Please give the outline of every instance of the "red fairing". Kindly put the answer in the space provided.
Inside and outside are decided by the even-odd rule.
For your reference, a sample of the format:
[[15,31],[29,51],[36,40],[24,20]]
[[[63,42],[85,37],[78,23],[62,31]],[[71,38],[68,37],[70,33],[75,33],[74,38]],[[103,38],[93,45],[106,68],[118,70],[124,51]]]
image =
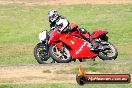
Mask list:
[[94,32],[91,34],[92,39],[93,38],[96,38],[101,37],[99,36],[109,33],[106,31],[102,30],[98,30]]
[[63,35],[64,36],[61,36],[60,40],[65,44],[68,46],[70,46],[70,52],[72,56],[73,59],[77,59],[78,57],[78,59],[87,58],[94,58],[98,55],[90,51],[89,47],[89,43],[86,41],[82,39],[76,37],[70,36],[67,37]]
[[50,46],[53,42],[54,44],[54,41],[58,41],[60,37],[61,34],[58,30],[63,27],[61,25],[58,29],[54,29],[52,33],[50,35],[49,40],[49,44]]
[[58,30],[54,30],[50,35],[49,40],[49,45],[50,45],[56,41],[60,38],[60,34]]
[[56,44],[59,50],[63,49],[62,48],[63,43],[64,44],[68,46],[69,46],[70,54],[71,52],[72,59],[76,59],[89,58],[93,58],[97,57],[97,54],[93,53],[90,49],[89,46],[89,42],[86,41],[82,39],[79,33],[77,32],[72,32],[69,34],[62,34],[57,31],[59,30],[54,30],[50,35],[49,41],[49,45]]
[[80,34],[80,32],[76,31],[77,32],[72,32],[68,35],[73,36],[78,36],[79,38],[83,38],[82,37]]

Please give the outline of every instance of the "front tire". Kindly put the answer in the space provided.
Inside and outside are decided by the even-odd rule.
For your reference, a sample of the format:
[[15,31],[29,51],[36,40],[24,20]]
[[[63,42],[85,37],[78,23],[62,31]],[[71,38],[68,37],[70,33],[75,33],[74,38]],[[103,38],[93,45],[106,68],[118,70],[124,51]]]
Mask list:
[[34,51],[34,56],[38,63],[40,64],[44,64],[55,63],[55,61],[48,56],[50,55],[45,56],[47,55],[44,55],[45,49],[44,51],[45,45],[41,43],[39,43],[35,46]]
[[105,60],[110,60],[114,59],[115,60],[117,58],[118,54],[116,47],[112,44],[108,42],[105,43],[107,44],[102,46],[104,47],[108,47],[103,50],[104,51],[99,52],[99,55],[98,55],[100,59]]
[[63,46],[61,47],[63,48],[62,51],[59,50],[56,45],[51,45],[49,52],[52,59],[53,58],[56,62],[61,63],[66,63],[71,62],[72,58],[70,52],[67,47]]

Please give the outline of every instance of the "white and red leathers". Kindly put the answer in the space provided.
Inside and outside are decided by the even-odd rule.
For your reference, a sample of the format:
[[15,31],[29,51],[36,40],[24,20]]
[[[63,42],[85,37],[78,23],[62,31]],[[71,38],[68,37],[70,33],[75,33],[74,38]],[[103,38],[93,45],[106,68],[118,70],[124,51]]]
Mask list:
[[59,16],[55,22],[52,22],[48,21],[51,23],[50,26],[51,30],[58,28],[59,28],[59,32],[61,32],[68,27],[69,23],[69,21],[65,18],[61,16]]

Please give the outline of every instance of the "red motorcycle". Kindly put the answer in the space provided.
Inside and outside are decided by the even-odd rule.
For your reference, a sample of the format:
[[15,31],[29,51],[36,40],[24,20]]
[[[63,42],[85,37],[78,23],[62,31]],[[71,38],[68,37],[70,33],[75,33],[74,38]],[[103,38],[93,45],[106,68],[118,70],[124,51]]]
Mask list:
[[118,54],[117,50],[112,44],[108,42],[107,31],[102,30],[98,30],[94,32],[93,33],[88,35],[90,40],[91,41],[86,40],[85,36],[81,36],[80,32],[76,29],[78,29],[78,26],[75,24],[70,24],[70,27],[73,31],[66,33],[67,31],[63,30],[66,32],[62,33],[60,33],[58,29],[53,30],[50,34],[49,36],[47,31],[43,31],[43,32],[39,34],[40,42],[35,46],[34,50],[34,54],[35,58],[38,62],[38,63],[42,64],[47,63],[54,63],[55,61],[59,63],[66,63],[77,60],[78,59],[81,61],[85,59],[87,59],[92,58],[93,60],[98,56],[100,59],[105,60],[110,60],[114,59],[115,60],[117,58]]

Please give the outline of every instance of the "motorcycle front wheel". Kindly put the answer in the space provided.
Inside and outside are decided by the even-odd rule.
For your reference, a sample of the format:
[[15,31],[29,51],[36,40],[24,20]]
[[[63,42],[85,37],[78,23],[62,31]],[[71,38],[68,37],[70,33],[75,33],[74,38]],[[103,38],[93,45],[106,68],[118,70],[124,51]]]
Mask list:
[[100,53],[99,51],[99,55],[98,55],[100,59],[105,60],[110,60],[114,59],[115,60],[117,58],[118,54],[116,47],[112,44],[108,42],[106,42],[102,47],[103,49]]
[[49,55],[46,55],[46,49],[45,51],[46,47],[44,44],[40,43],[39,43],[35,46],[34,51],[34,56],[38,63],[40,64],[44,64],[55,63],[55,62],[51,57],[50,59]]
[[50,48],[49,52],[52,59],[53,58],[56,62],[61,63],[66,63],[71,62],[72,58],[70,52],[67,47],[63,46],[62,45],[62,50],[60,51],[56,45],[51,45]]

